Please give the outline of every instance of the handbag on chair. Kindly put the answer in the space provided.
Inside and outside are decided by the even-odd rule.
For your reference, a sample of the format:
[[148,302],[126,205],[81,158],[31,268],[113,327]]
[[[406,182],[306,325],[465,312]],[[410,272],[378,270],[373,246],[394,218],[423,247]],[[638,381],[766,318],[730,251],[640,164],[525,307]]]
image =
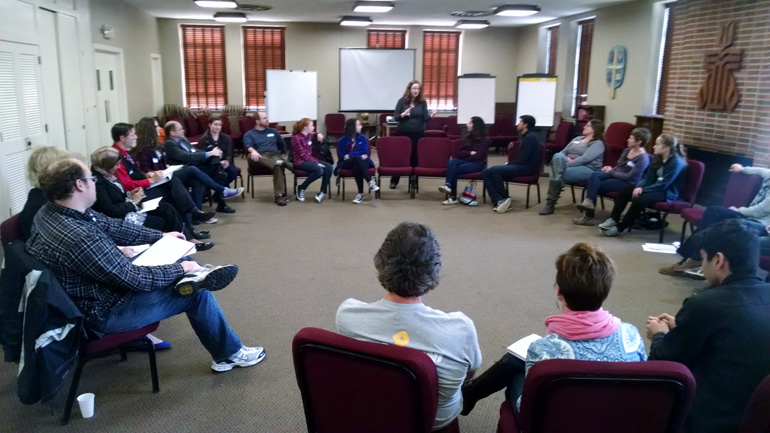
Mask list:
[[471,180],[467,185],[459,198],[460,203],[469,206],[478,206],[476,191],[476,180]]

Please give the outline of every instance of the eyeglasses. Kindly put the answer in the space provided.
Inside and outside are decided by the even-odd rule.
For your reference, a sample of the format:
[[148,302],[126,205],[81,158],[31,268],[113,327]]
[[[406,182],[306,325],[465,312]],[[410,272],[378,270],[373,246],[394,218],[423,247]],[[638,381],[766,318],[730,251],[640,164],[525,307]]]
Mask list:
[[97,177],[95,176],[90,176],[86,177],[80,178],[80,180],[92,180],[95,184]]

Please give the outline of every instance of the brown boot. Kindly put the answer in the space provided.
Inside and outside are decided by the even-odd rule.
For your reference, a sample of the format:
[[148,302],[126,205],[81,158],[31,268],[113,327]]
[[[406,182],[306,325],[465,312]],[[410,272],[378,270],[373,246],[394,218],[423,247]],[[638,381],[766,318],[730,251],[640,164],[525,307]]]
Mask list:
[[702,266],[702,261],[695,261],[688,258],[686,261],[674,264],[670,266],[659,268],[659,273],[666,275],[675,276],[684,276],[686,270],[698,268]]

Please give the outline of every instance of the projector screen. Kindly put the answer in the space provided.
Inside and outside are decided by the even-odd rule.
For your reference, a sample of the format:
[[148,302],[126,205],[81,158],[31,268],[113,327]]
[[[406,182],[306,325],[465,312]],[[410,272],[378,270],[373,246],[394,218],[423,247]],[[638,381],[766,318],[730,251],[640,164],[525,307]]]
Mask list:
[[355,48],[340,48],[339,53],[340,64],[339,111],[376,112],[392,112],[396,105],[397,101],[404,93],[407,85],[415,76],[415,49],[377,49]]
[[458,124],[465,124],[474,116],[479,116],[488,124],[493,124],[495,120],[495,77],[480,77],[482,78],[460,76],[458,79],[458,97],[457,120]]
[[313,71],[289,70],[266,70],[266,108],[271,122],[294,122],[306,117],[312,119],[317,119],[318,107],[317,72]]
[[556,92],[557,78],[549,76],[539,77],[532,77],[522,76],[518,78],[516,109],[516,116],[517,122],[521,115],[532,115],[536,121],[536,127],[552,127],[554,118],[556,99]]

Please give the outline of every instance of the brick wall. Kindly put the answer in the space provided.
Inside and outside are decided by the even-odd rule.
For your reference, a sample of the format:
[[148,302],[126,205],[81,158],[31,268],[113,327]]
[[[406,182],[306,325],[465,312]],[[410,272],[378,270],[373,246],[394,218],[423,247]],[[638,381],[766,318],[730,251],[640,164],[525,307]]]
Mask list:
[[[679,0],[672,8],[673,29],[668,90],[665,111],[665,132],[672,133],[687,145],[697,146],[705,150],[740,154],[753,159],[756,166],[770,167],[770,48],[770,2],[757,0]],[[733,47],[743,50],[742,68],[734,73],[742,98],[733,112],[706,110],[698,107],[697,95],[708,74],[703,65],[705,52],[717,49],[722,25],[730,21],[737,21]]]

